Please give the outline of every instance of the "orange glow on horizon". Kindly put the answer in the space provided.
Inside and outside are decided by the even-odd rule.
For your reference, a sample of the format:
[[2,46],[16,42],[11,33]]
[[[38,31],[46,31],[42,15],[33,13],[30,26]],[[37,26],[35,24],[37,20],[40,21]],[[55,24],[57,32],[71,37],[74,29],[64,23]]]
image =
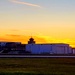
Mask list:
[[[75,45],[74,41],[70,40],[65,40],[67,39],[63,40],[65,39],[62,40],[58,39],[54,39],[47,36],[33,36],[33,37],[37,44],[38,43],[63,43],[70,44],[70,46],[75,47]],[[29,40],[30,37],[31,39],[31,36],[17,35],[8,35],[4,37],[0,37],[0,41],[9,42],[20,42],[24,44],[27,44]]]

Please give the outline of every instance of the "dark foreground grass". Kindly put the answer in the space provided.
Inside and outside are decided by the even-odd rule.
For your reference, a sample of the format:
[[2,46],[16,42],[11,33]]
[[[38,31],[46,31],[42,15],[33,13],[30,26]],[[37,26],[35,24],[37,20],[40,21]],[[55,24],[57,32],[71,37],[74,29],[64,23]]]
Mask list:
[[45,74],[50,75],[75,75],[75,58],[0,58],[0,75],[47,75]]

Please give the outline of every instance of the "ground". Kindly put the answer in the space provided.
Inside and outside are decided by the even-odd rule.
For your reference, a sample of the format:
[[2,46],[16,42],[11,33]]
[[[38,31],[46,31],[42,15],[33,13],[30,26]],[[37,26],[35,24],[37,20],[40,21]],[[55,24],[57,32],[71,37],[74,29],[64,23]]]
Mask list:
[[0,75],[2,74],[3,75],[11,75],[9,74],[14,75],[26,75],[24,74],[29,75],[40,75],[38,74],[43,75],[47,75],[45,74],[54,75],[75,75],[75,58],[0,58]]

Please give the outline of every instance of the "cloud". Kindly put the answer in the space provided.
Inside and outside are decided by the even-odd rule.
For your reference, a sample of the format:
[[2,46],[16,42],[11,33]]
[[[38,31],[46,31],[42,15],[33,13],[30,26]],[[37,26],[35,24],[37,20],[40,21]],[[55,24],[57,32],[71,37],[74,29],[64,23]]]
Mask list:
[[21,31],[20,30],[16,29],[10,29],[10,31],[17,32]]
[[5,36],[16,37],[21,37],[21,35],[16,35],[12,34],[8,34]]
[[0,38],[0,42],[3,41],[9,40],[8,39],[1,37]]
[[39,5],[26,2],[22,2],[17,0],[9,0],[9,1],[20,4],[24,4],[30,6],[41,8],[41,6]]
[[[9,38],[6,40],[11,41],[14,42],[12,41],[19,42],[26,43],[30,40],[28,39],[32,37],[30,36],[21,35],[13,34],[7,34],[6,33],[5,38]],[[33,37],[37,44],[38,43],[46,43],[47,41],[46,42],[45,38],[37,36],[33,36]],[[8,39],[9,39],[10,40],[8,40]]]

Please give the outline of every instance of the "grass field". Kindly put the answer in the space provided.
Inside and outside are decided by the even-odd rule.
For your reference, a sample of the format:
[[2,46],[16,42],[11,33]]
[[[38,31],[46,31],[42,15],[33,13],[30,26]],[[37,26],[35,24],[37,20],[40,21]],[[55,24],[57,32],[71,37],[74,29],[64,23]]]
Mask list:
[[0,75],[26,75],[24,74],[29,75],[47,75],[45,74],[50,75],[75,75],[75,58],[0,58]]

